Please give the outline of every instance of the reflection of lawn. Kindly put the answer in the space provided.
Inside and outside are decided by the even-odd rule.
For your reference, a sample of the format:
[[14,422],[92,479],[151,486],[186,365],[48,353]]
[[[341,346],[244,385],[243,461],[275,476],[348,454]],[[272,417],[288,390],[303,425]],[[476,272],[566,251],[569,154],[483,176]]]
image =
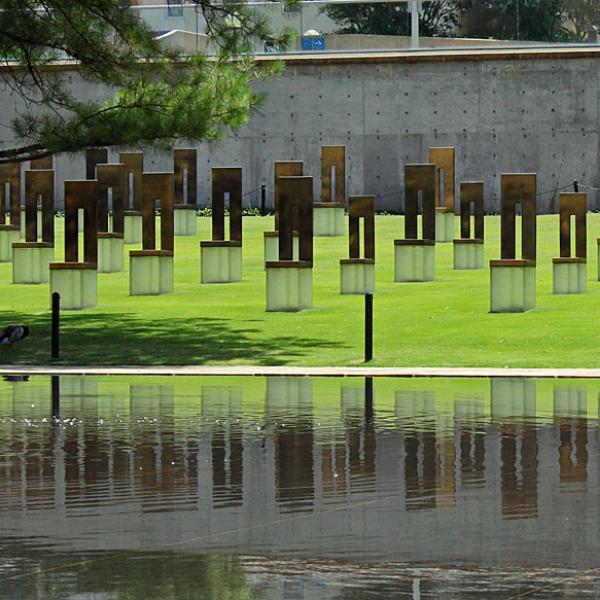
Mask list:
[[[200,218],[197,238],[176,238],[176,277],[174,294],[156,297],[128,297],[128,273],[99,275],[99,302],[97,310],[62,313],[62,363],[81,364],[169,364],[234,363],[286,365],[348,365],[360,363],[362,355],[363,298],[339,295],[339,259],[347,256],[347,238],[315,239],[314,309],[295,314],[265,313],[262,231],[272,227],[272,218],[251,217],[244,220],[244,281],[236,285],[200,285],[199,280],[199,240],[209,238],[210,219]],[[489,315],[489,269],[470,272],[452,270],[452,243],[436,246],[437,281],[424,284],[393,284],[393,238],[402,237],[402,217],[377,217],[377,293],[375,299],[375,365],[573,367],[598,366],[600,323],[595,316],[600,305],[600,284],[596,280],[596,236],[589,239],[588,293],[578,296],[552,296],[552,257],[558,254],[558,216],[538,218],[537,308],[527,314]],[[0,275],[0,323],[23,322],[32,326],[32,337],[10,350],[1,349],[0,363],[48,363],[49,356],[48,286],[11,285],[11,264],[1,264]],[[487,217],[486,260],[499,257],[499,217]],[[58,219],[57,260],[62,258],[62,219]],[[591,214],[590,231],[600,224],[600,215]]]

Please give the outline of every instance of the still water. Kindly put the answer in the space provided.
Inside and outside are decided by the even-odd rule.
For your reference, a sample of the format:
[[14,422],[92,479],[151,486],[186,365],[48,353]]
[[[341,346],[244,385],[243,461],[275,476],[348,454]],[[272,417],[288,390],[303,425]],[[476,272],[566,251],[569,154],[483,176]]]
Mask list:
[[600,452],[598,420],[600,381],[537,380],[374,380],[371,407],[364,380],[292,378],[61,378],[53,393],[51,378],[0,382],[0,598],[187,598],[234,599],[525,598],[600,598]]

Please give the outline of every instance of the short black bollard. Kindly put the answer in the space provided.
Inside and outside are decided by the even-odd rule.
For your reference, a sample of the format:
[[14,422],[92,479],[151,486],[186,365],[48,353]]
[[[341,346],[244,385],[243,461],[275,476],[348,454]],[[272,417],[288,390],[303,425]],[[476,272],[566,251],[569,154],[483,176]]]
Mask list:
[[373,357],[373,294],[367,292],[365,295],[365,362],[371,361]]
[[260,204],[260,208],[261,216],[265,216],[266,212],[266,186],[265,184],[261,184],[260,193],[261,191]]
[[60,354],[60,346],[59,342],[60,330],[60,294],[57,292],[52,292],[52,310],[51,343],[51,359],[58,359]]
[[579,187],[578,180],[574,180],[573,183],[573,188],[575,193],[579,193]]

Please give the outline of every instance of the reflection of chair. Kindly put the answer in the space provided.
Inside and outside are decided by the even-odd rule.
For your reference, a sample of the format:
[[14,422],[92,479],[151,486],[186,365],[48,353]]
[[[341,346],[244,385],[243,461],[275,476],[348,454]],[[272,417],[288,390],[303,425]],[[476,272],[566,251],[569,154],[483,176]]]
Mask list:
[[532,379],[512,378],[493,378],[491,381],[491,413],[493,419],[499,419],[511,417],[534,417],[536,413],[536,381]]
[[266,411],[268,415],[283,413],[288,413],[291,411],[298,412],[303,415],[312,415],[313,407],[313,382],[311,378],[305,377],[267,377],[266,407]]
[[132,418],[156,416],[172,416],[174,409],[174,387],[162,385],[136,384],[130,386],[130,413]]
[[553,392],[553,407],[554,417],[587,417],[587,394],[586,390],[581,388],[561,387],[556,387]]

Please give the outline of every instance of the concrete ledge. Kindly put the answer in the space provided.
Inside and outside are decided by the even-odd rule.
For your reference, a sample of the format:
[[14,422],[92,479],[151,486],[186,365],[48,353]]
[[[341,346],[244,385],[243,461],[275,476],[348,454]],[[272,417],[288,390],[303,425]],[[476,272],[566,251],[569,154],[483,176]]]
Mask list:
[[389,51],[327,52],[275,54],[255,57],[257,63],[281,60],[290,65],[354,64],[359,63],[416,63],[427,62],[500,61],[578,59],[600,58],[600,49],[597,45],[585,44],[571,45],[532,44],[520,47],[430,49],[398,51]]
[[448,367],[293,367],[286,366],[220,365],[145,366],[141,365],[115,366],[63,366],[59,367],[50,365],[0,365],[0,375],[47,375],[108,376],[225,376],[238,377],[242,376],[325,377],[377,377],[400,378],[527,378],[576,379],[600,379],[600,369],[566,368],[538,368]]

